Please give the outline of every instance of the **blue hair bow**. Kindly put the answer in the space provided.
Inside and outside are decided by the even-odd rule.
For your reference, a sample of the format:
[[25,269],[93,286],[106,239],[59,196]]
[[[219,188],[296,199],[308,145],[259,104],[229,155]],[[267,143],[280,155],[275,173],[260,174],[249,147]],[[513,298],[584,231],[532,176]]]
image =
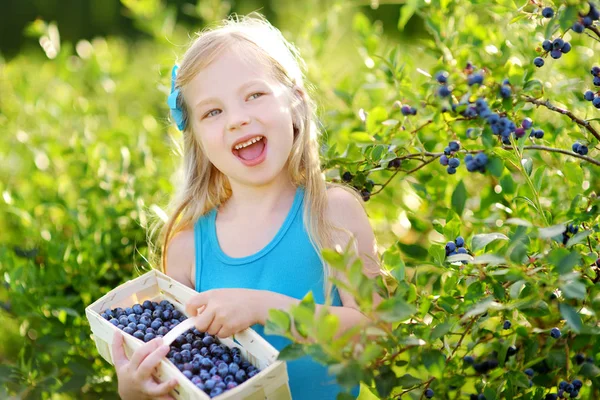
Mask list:
[[180,88],[175,89],[176,73],[179,67],[175,65],[172,70],[171,92],[167,100],[167,103],[170,109],[170,113],[178,128],[182,132],[185,128],[185,122],[183,117],[183,113],[181,109],[178,104],[178,97],[180,93]]

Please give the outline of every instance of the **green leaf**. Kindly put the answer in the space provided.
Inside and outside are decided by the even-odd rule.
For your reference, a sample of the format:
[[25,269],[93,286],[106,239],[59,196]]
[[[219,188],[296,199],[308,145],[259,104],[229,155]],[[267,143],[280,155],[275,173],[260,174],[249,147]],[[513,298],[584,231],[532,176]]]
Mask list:
[[304,356],[305,354],[303,347],[303,345],[295,343],[291,343],[280,351],[278,356],[278,360],[287,361],[297,359]]
[[570,247],[576,244],[578,244],[582,242],[589,236],[594,232],[591,230],[585,230],[580,232],[579,232],[570,238],[569,239],[566,244],[567,247]]
[[561,289],[566,298],[584,300],[586,296],[586,288],[584,284],[576,280],[573,280],[568,282],[561,286]]
[[570,306],[563,303],[559,305],[559,308],[562,316],[570,327],[576,332],[579,333],[582,328],[582,322],[580,316],[575,309]]
[[541,167],[537,168],[535,173],[534,174],[533,181],[535,189],[538,193],[541,189],[545,175],[546,175],[545,166],[539,166]]
[[379,369],[379,374],[375,378],[375,385],[378,392],[383,398],[387,398],[397,384],[397,378],[395,374],[389,366],[385,365]]
[[396,297],[392,297],[394,298],[387,299],[383,301],[378,305],[377,310],[382,320],[389,322],[399,322],[407,319],[413,315],[416,311],[416,308],[412,305],[405,302],[401,299]]
[[317,331],[317,339],[322,343],[327,343],[333,339],[335,334],[337,334],[339,326],[339,318],[333,314],[329,314],[319,319],[316,329]]
[[541,238],[549,238],[554,237],[563,233],[566,229],[565,224],[559,224],[555,225],[545,228],[539,228],[538,231],[538,237]]
[[556,267],[557,272],[561,275],[564,275],[572,271],[573,267],[579,263],[582,256],[576,252],[569,252],[564,249],[556,249],[550,253],[551,255],[558,253],[556,250],[564,250],[567,254],[563,257],[557,260],[553,260],[552,262]]
[[522,159],[524,160],[523,165],[524,169],[528,176],[531,176],[532,171],[533,167],[533,160],[531,159]]
[[282,332],[289,332],[291,325],[291,319],[289,315],[284,311],[277,309],[270,309],[268,312],[268,317],[267,324],[271,323],[275,326],[271,326],[277,331]]
[[452,197],[451,203],[454,210],[458,215],[462,215],[466,203],[467,193],[466,188],[463,182],[460,181],[453,192]]
[[407,388],[412,386],[419,385],[422,381],[421,379],[414,377],[413,376],[409,374],[405,374],[397,379],[397,383],[399,387]]
[[472,243],[471,247],[472,251],[476,251],[484,248],[493,241],[498,240],[508,240],[509,238],[505,235],[501,233],[489,233],[485,234],[478,234],[472,237]]
[[488,163],[486,167],[488,171],[490,171],[491,174],[496,177],[501,177],[504,169],[504,165],[503,160],[497,157],[492,157]]
[[362,144],[375,142],[375,140],[372,136],[365,132],[353,132],[349,134],[350,141],[351,140],[357,143],[362,143]]

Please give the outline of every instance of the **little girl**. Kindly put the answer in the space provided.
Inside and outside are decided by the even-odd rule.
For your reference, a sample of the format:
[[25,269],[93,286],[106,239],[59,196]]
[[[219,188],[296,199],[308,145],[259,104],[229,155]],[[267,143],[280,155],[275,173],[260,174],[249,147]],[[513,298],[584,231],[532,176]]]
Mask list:
[[[319,254],[322,248],[345,248],[351,240],[363,262],[365,275],[373,278],[380,273],[374,235],[358,194],[352,189],[326,182],[320,169],[318,136],[314,105],[306,90],[297,50],[259,14],[240,18],[230,18],[217,27],[204,31],[189,47],[179,67],[173,70],[172,92],[168,102],[174,119],[184,138],[183,183],[172,201],[170,218],[162,229],[162,267],[166,274],[199,292],[186,305],[188,315],[197,316],[196,329],[223,338],[251,327],[280,351],[291,342],[283,337],[264,334],[269,308],[288,310],[311,290],[317,304],[340,318],[338,335],[353,326],[367,322],[352,296],[330,284],[331,275],[347,282],[342,274],[330,269]],[[119,384],[119,394],[123,399],[172,398],[167,394],[177,385],[176,380],[157,384],[150,375],[169,350],[158,338],[143,345],[128,360],[123,351],[121,334],[117,333],[112,347]],[[287,363],[290,388],[293,400],[333,400],[342,389],[324,366],[307,356]],[[374,305],[382,299],[374,294]],[[358,385],[351,393],[358,396]]]

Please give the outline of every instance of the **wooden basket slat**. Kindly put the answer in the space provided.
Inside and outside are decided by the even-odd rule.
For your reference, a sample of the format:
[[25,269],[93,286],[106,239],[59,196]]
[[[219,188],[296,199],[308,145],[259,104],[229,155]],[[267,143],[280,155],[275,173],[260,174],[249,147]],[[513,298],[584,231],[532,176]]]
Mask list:
[[[113,309],[117,307],[125,308],[147,300],[159,302],[165,299],[169,301],[181,312],[185,315],[185,304],[197,292],[155,269],[146,274],[120,285],[86,308],[86,313],[99,354],[107,361],[114,365],[111,350],[112,340],[118,328],[106,321],[100,314],[108,308]],[[253,400],[290,400],[291,396],[289,388],[286,363],[277,360],[278,352],[266,340],[253,330],[249,328],[229,338],[219,338],[221,342],[230,347],[236,346],[241,350],[242,356],[254,365],[261,369],[260,373],[237,387],[225,392],[216,398],[224,400],[234,399]],[[180,383],[170,394],[178,400],[209,399],[211,398],[198,388],[178,370],[165,356],[153,375],[160,383],[175,378]],[[128,357],[145,343],[134,337],[122,332],[125,343],[125,352]]]

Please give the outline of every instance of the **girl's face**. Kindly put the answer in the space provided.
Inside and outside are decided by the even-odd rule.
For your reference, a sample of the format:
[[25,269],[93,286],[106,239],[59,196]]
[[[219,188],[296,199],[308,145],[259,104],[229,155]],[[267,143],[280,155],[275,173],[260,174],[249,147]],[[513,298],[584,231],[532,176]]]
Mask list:
[[[190,110],[190,117],[194,132],[211,163],[231,180],[248,185],[260,185],[268,183],[287,174],[287,161],[292,147],[293,137],[292,116],[290,106],[289,89],[276,80],[257,61],[247,61],[236,55],[235,51],[228,50],[219,56],[210,64],[199,72],[185,88],[186,99]],[[263,138],[242,150],[238,146],[258,138]]]

